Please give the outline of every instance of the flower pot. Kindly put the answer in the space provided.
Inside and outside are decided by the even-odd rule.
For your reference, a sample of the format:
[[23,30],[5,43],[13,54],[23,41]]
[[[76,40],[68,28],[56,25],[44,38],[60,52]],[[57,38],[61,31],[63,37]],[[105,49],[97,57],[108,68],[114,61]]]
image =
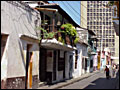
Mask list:
[[65,39],[66,44],[70,45],[71,44],[70,39],[71,38],[67,35],[66,34]]

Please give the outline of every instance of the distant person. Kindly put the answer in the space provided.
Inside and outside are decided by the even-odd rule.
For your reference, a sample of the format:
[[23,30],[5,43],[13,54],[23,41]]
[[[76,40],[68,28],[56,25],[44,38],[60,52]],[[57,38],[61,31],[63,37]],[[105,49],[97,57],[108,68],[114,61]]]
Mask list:
[[105,70],[103,71],[106,72],[106,79],[109,79],[110,75],[109,77],[109,68],[106,66]]
[[112,71],[112,75],[114,78],[116,70],[116,66],[114,65],[113,64]]

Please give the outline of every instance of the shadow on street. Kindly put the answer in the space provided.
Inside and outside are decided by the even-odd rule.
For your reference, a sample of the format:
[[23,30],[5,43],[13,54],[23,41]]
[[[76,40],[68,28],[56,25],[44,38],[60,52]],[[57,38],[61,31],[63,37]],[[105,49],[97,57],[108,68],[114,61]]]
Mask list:
[[104,78],[101,78],[97,79],[94,81],[90,83],[91,84],[84,88],[85,89],[115,89],[115,87],[116,83],[115,85],[116,78],[112,78],[108,79]]

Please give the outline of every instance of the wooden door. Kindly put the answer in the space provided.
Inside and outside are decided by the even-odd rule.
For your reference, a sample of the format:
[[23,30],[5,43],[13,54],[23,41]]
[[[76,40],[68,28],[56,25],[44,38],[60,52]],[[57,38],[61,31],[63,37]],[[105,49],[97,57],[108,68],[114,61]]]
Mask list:
[[46,73],[46,64],[47,54],[47,50],[43,48],[41,48],[40,51],[40,61],[39,66],[40,64],[40,70],[39,68],[40,72],[39,76],[40,75],[39,77],[41,82],[45,82],[47,80]]

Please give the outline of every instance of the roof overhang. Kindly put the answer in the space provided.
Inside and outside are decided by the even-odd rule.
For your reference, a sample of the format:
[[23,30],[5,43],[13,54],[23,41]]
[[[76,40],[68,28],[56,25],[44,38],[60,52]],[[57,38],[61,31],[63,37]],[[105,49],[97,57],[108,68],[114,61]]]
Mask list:
[[43,39],[41,43],[41,46],[48,49],[55,49],[56,50],[57,49],[67,51],[72,51],[78,49],[74,47],[73,47],[70,45],[64,45],[66,44],[62,45],[64,44],[58,41],[54,38],[52,39]]
[[35,7],[46,8],[57,9],[59,13],[63,15],[63,17],[64,17],[68,20],[69,20],[70,23],[71,21],[73,25],[77,27],[81,27],[76,23],[75,22],[63,9],[57,4],[50,4],[50,3],[47,5],[43,5],[37,6]]
[[6,33],[2,33],[1,31],[1,35],[9,36],[8,35],[10,34]]
[[39,43],[39,39],[37,37],[33,37],[28,35],[24,35],[20,34],[19,37],[24,40],[28,40],[27,41]]
[[91,36],[91,39],[98,41],[98,40],[97,36]]
[[94,31],[90,30],[88,30],[89,33],[93,35],[96,35]]

